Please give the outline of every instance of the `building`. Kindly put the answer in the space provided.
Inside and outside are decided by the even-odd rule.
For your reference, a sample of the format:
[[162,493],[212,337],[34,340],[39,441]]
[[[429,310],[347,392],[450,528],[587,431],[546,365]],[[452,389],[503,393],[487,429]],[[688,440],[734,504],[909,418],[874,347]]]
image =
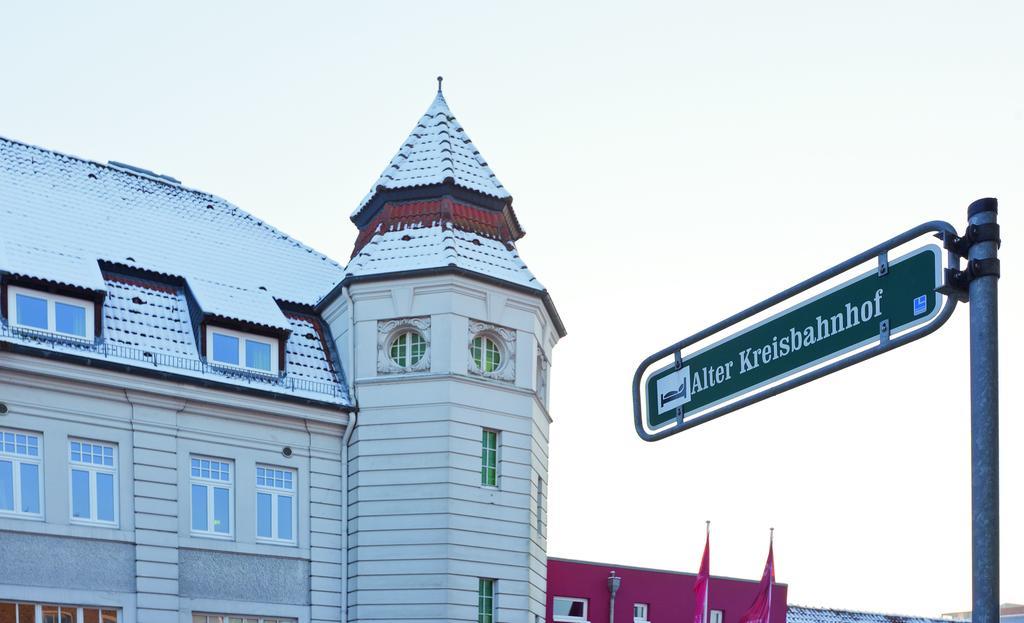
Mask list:
[[463,621],[531,620],[544,614],[546,567],[544,525],[548,425],[547,390],[552,347],[565,333],[551,299],[519,258],[514,243],[524,234],[505,191],[451,113],[441,92],[352,217],[360,232],[347,268],[212,194],[188,188],[173,178],[116,162],[103,164],[0,138],[0,565],[0,623],[301,623],[374,620]]
[[[551,350],[565,331],[548,294],[519,257],[514,242],[524,235],[509,197],[452,114],[440,90],[427,111],[351,218],[360,231],[342,286],[346,291],[324,310],[343,353],[350,353],[359,413],[351,447],[352,494],[350,512],[350,620],[477,620],[479,611],[492,612],[499,621],[531,621],[544,614],[546,566],[545,505],[549,417],[547,407]],[[396,343],[407,344],[409,359],[390,358]]]
[[946,619],[856,611],[825,608],[815,608],[792,605],[788,607],[786,622],[791,623],[941,623],[949,620]]
[[[549,558],[546,621],[550,623],[608,623],[611,606],[608,579],[613,574],[620,579],[615,601],[614,620],[619,623],[664,623],[691,622],[695,607],[694,583],[697,574],[554,558]],[[753,602],[759,591],[760,581],[712,576],[709,585],[709,623],[737,623]],[[782,623],[786,621],[787,584],[775,583],[772,591],[771,621]]]
[[[1006,603],[1000,604],[1000,623],[1024,623],[1024,604]],[[972,611],[964,611],[962,612],[946,613],[942,615],[943,619],[958,621],[971,621]]]

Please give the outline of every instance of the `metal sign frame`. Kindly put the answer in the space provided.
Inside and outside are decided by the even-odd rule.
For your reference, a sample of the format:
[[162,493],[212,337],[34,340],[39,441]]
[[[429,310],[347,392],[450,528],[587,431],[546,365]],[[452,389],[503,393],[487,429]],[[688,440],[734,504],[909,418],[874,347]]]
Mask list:
[[[652,365],[671,355],[680,356],[682,350],[706,339],[875,258],[882,264],[887,264],[887,252],[931,232],[944,240],[957,237],[956,228],[944,221],[930,221],[908,230],[752,306],[649,356],[640,363],[634,375],[632,386],[634,421],[637,434],[645,441],[657,441],[743,408],[912,342],[933,333],[949,319],[958,303],[954,296],[946,296],[940,312],[924,325],[889,339],[879,339],[876,346],[859,351],[854,354],[831,362],[811,371],[794,377],[760,391],[756,391],[724,406],[700,413],[693,418],[654,432],[649,432],[645,426],[642,404],[642,387],[645,374]],[[959,268],[959,258],[953,251],[947,250],[947,267]]]

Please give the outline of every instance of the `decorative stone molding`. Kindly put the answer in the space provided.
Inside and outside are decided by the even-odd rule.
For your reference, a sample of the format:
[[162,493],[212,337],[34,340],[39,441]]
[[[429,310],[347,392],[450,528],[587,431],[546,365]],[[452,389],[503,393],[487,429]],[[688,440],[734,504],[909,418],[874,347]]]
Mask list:
[[[473,375],[506,382],[515,382],[516,332],[507,328],[492,324],[474,320],[470,320],[467,347],[469,351],[468,364],[468,372]],[[487,372],[477,367],[472,356],[472,341],[478,336],[490,338],[498,346],[500,357],[499,366],[495,371]]]
[[547,397],[549,378],[549,370],[550,364],[542,349],[538,348],[537,354],[536,371],[537,376],[536,381],[536,392],[539,399],[543,404],[547,405]]
[[[397,374],[429,371],[431,366],[430,359],[431,350],[430,317],[414,317],[378,321],[378,357],[377,370],[379,374]],[[413,365],[401,366],[394,362],[390,356],[390,348],[392,340],[405,331],[413,331],[419,333],[426,342],[426,349],[421,359]]]

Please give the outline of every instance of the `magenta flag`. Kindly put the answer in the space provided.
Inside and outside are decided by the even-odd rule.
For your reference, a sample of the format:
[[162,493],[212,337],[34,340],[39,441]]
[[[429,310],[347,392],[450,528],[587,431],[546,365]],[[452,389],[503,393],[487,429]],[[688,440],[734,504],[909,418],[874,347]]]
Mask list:
[[709,586],[710,582],[709,571],[709,530],[708,530],[705,547],[698,574],[694,585],[695,601],[695,607],[693,623],[709,623],[708,619],[709,597]]
[[740,623],[770,623],[771,610],[772,604],[772,590],[775,579],[773,555],[773,543],[770,543],[769,553],[761,581],[758,594],[753,603],[746,613],[740,618]]

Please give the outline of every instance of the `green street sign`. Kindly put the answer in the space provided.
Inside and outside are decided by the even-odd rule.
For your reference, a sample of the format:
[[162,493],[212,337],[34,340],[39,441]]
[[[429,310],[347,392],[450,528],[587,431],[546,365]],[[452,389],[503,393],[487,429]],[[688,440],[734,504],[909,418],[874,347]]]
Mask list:
[[936,290],[941,284],[941,251],[936,245],[928,245],[890,262],[887,271],[876,269],[848,281],[695,353],[689,354],[651,374],[646,381],[647,424],[653,430],[682,418],[682,422],[720,404],[874,342],[888,340],[890,335],[928,321],[939,312],[942,297]]

